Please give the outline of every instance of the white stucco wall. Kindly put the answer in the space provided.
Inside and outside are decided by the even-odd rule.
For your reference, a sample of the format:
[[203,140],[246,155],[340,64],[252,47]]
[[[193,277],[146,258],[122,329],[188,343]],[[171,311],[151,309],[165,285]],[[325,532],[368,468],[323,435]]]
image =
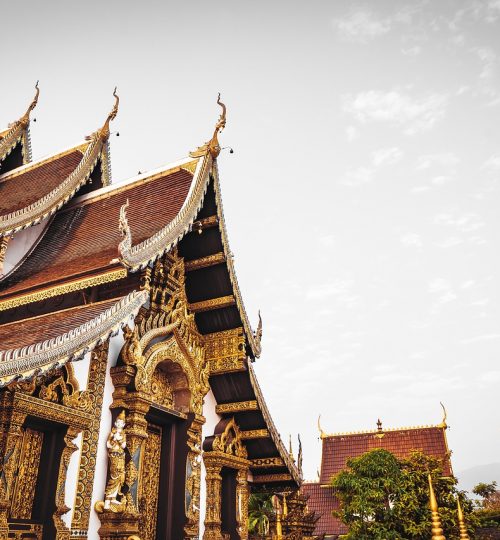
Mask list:
[[[222,418],[222,417],[215,412],[215,410],[217,403],[211,389],[205,397],[203,409],[203,416],[205,417],[206,421],[202,428],[202,442],[208,436],[213,435],[215,427]],[[202,460],[201,467],[200,501],[200,538],[203,536],[206,511],[206,472],[204,463]]]
[[36,225],[27,228],[16,233],[9,242],[5,256],[3,271],[4,275],[8,274],[22,259],[39,239],[47,225],[49,218],[46,218]]

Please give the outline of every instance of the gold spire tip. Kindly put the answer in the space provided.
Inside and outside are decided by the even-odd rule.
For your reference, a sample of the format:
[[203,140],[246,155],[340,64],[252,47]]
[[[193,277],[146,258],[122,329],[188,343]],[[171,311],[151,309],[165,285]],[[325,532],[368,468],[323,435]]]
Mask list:
[[428,477],[430,500],[431,519],[432,525],[432,535],[431,540],[446,540],[445,536],[443,535],[443,531],[438,511],[438,507],[437,502],[434,491],[432,481],[431,475],[429,472]]
[[458,519],[460,536],[459,535],[460,540],[470,540],[465,522],[463,513],[459,497],[457,497],[457,515]]
[[320,423],[321,415],[321,413],[318,417],[317,426],[318,426],[318,430],[320,434],[320,439],[324,439],[327,435],[323,430]]
[[117,93],[117,87],[115,86],[113,93],[115,100],[114,106],[108,115],[104,124],[99,133],[102,138],[108,138],[110,133],[109,126],[110,122],[116,118],[118,112],[119,104],[120,99]]
[[20,120],[22,124],[26,124],[29,122],[29,118],[30,114],[32,111],[37,105],[40,91],[39,86],[39,81],[38,79],[35,85],[35,91],[36,89],[35,95],[33,99],[25,113]]
[[447,422],[447,411],[443,403],[441,401],[440,404],[443,410],[443,418],[441,423],[439,427],[441,427],[445,429],[448,427]]

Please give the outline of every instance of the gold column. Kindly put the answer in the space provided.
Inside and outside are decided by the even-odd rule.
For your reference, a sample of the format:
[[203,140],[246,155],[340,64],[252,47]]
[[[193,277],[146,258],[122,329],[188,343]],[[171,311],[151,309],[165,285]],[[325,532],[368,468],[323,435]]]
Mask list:
[[92,351],[91,356],[87,386],[87,390],[91,405],[92,417],[91,426],[83,431],[82,440],[82,448],[80,456],[80,465],[75,505],[72,522],[71,539],[86,540],[91,508],[91,501],[95,470],[98,439],[100,426],[105,379],[107,364],[109,340]]
[[189,449],[187,459],[191,469],[190,475],[186,474],[186,491],[188,491],[191,497],[191,503],[185,507],[187,523],[184,529],[186,538],[199,538],[199,523],[200,517],[199,513],[200,501],[201,471],[201,462],[200,464],[201,452],[202,427],[205,422],[205,418],[203,416],[196,414],[187,432],[188,438],[187,442]]
[[72,442],[78,435],[80,430],[69,426],[64,437],[65,446],[62,452],[57,483],[56,494],[56,510],[54,513],[53,518],[56,530],[56,540],[70,540],[70,531],[61,517],[71,509],[65,503],[65,486],[70,458],[73,453],[78,447]]
[[0,394],[0,505],[0,540],[8,540],[8,515],[10,503],[11,490],[13,482],[13,476],[17,468],[23,433],[22,426],[27,414],[13,411],[12,394],[9,390],[3,390]]
[[205,531],[203,536],[203,540],[223,540],[221,532],[221,488],[222,484],[221,469],[221,465],[216,463],[210,464],[206,464],[206,502]]
[[248,471],[245,469],[240,469],[237,473],[237,495],[236,499],[237,509],[237,517],[239,525],[240,540],[248,540],[248,505],[249,491],[247,477]]
[[7,250],[8,244],[10,240],[10,236],[0,236],[0,277],[3,273],[3,267]]
[[441,524],[439,515],[438,511],[438,507],[432,483],[431,475],[429,473],[428,477],[430,498],[430,504],[432,527],[432,540],[447,540],[443,534],[443,529],[441,528]]
[[457,510],[459,526],[460,536],[460,540],[470,540],[467,529],[465,523],[463,513],[460,502],[459,498],[457,496]]

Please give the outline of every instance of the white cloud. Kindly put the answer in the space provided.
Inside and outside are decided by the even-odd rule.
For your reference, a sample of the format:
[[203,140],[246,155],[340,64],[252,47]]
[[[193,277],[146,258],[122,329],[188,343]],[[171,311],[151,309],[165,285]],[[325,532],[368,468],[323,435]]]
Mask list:
[[487,341],[496,340],[500,339],[500,334],[483,334],[485,335],[474,336],[476,337],[467,338],[460,340],[460,344],[471,344],[483,341]]
[[393,164],[400,160],[403,154],[403,153],[399,148],[395,147],[389,148],[383,148],[376,150],[372,152],[372,161],[375,166],[380,166],[384,164]]
[[447,95],[437,94],[431,94],[422,98],[416,98],[396,90],[386,92],[372,90],[352,95],[343,96],[343,110],[352,115],[360,122],[364,123],[372,121],[388,122],[398,124],[403,127],[406,134],[411,135],[431,129],[440,120],[444,117],[448,99]]
[[499,171],[500,169],[500,154],[497,154],[490,156],[483,165],[481,168],[495,171]]
[[429,292],[434,293],[440,292],[447,291],[451,289],[451,285],[450,281],[443,278],[435,278],[429,282],[428,287]]
[[416,45],[406,49],[402,49],[402,54],[408,56],[412,56],[414,57],[421,53],[422,49],[420,45]]
[[347,139],[350,143],[359,137],[359,130],[354,126],[351,125],[346,128],[346,133]]
[[457,166],[460,160],[454,153],[450,152],[440,153],[424,155],[419,157],[417,161],[416,170],[424,170],[432,167],[433,166],[441,166],[448,169],[451,169]]
[[365,167],[359,167],[346,172],[346,173],[340,181],[341,184],[346,186],[353,187],[357,187],[369,183],[373,181],[373,174],[372,170]]
[[389,20],[378,19],[372,12],[364,10],[353,11],[347,16],[341,19],[334,20],[334,25],[339,34],[342,38],[350,41],[365,42],[385,34],[389,31],[391,26]]
[[464,213],[459,215],[447,212],[438,214],[434,218],[434,223],[440,225],[454,227],[461,232],[472,232],[484,227],[485,224],[477,214],[473,213]]
[[405,246],[409,247],[414,246],[418,247],[422,247],[423,244],[420,235],[419,235],[415,233],[408,233],[410,234],[402,235],[400,238],[401,243]]
[[486,80],[490,80],[494,76],[496,60],[496,55],[493,50],[487,47],[479,47],[474,49],[482,64],[482,69],[480,73],[480,78]]

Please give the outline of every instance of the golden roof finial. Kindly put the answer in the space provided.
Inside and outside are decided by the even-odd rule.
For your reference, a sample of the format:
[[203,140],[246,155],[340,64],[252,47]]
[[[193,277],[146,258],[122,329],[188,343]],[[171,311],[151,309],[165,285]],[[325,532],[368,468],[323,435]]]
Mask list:
[[460,540],[470,540],[465,523],[463,513],[461,506],[459,497],[457,497],[457,512],[459,525],[460,537],[459,535]]
[[206,143],[193,152],[189,152],[191,157],[200,157],[204,155],[209,152],[213,159],[216,159],[220,153],[221,149],[218,140],[218,134],[225,128],[226,122],[226,107],[224,103],[220,99],[220,92],[217,99],[217,104],[221,106],[222,111],[216,124],[213,135],[210,141]]
[[321,415],[319,415],[318,418],[317,424],[320,435],[320,439],[323,439],[328,436],[327,435],[323,430],[320,423]]
[[289,454],[292,460],[295,462],[295,460],[293,452],[292,441],[291,434],[289,434]]
[[109,137],[110,131],[109,126],[110,122],[116,118],[118,111],[119,103],[120,99],[117,93],[117,87],[115,87],[113,93],[114,98],[115,96],[115,102],[113,107],[111,111],[108,115],[106,120],[99,132],[100,136],[104,139]]
[[440,404],[443,410],[443,418],[441,424],[437,427],[440,427],[444,429],[447,429],[448,426],[446,420],[447,422],[447,412],[445,407],[443,403],[441,401]]
[[429,472],[428,477],[430,500],[431,520],[432,524],[432,535],[431,540],[447,540],[443,534],[443,529],[442,529],[439,515],[437,502],[434,491],[432,483],[432,478]]
[[37,80],[35,87],[36,90],[35,95],[27,110],[20,120],[21,123],[26,125],[28,124],[31,111],[35,108],[38,102],[39,92],[40,94],[39,85],[39,81]]

